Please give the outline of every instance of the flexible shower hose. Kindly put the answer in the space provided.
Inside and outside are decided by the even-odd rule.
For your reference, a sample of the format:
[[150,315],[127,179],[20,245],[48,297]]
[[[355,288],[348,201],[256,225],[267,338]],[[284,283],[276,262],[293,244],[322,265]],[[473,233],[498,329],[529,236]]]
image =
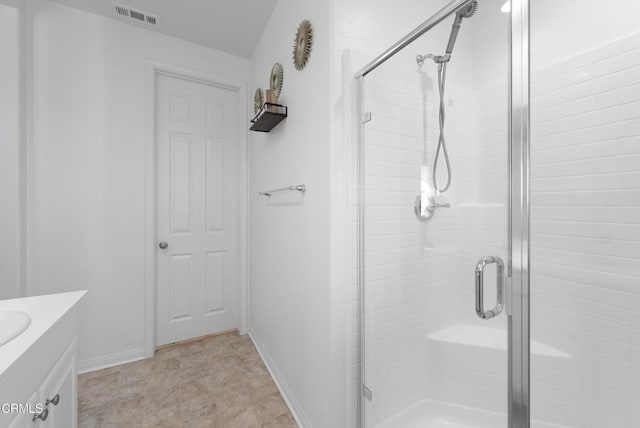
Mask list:
[[[432,178],[434,187],[438,192],[442,193],[447,191],[451,185],[452,173],[444,134],[445,114],[445,109],[444,98],[446,74],[447,62],[440,62],[438,65],[438,82],[440,102],[439,105],[439,137],[434,161]],[[445,186],[440,189],[437,178],[437,167],[441,151],[443,153],[447,170],[447,181]]]

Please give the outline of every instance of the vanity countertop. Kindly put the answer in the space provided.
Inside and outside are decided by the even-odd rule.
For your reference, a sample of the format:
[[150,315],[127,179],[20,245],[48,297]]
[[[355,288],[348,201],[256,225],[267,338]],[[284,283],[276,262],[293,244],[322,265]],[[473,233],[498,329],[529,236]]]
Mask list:
[[30,348],[59,320],[71,309],[75,306],[86,293],[86,291],[71,292],[5,300],[0,300],[0,311],[20,311],[28,314],[31,318],[31,323],[27,329],[14,339],[0,347],[0,378],[10,368],[14,365],[17,360]]

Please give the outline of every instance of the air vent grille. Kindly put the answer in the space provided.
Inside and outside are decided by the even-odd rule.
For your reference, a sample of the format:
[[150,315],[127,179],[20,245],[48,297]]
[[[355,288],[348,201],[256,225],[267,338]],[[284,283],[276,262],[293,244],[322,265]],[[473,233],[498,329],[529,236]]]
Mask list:
[[145,20],[145,15],[142,13],[136,11],[130,10],[130,17],[144,22]]
[[156,26],[158,25],[158,16],[152,15],[141,11],[135,10],[127,6],[121,5],[122,4],[113,3],[115,12],[119,16],[134,19],[139,22],[145,23],[149,25]]
[[116,13],[119,15],[129,17],[129,10],[126,8],[119,5],[114,5]]

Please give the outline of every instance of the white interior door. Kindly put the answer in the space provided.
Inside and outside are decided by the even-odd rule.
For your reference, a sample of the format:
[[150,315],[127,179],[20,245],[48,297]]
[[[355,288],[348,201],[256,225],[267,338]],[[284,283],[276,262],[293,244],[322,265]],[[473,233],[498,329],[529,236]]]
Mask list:
[[157,346],[235,328],[237,324],[237,94],[232,90],[158,74],[156,104],[157,174],[157,244]]

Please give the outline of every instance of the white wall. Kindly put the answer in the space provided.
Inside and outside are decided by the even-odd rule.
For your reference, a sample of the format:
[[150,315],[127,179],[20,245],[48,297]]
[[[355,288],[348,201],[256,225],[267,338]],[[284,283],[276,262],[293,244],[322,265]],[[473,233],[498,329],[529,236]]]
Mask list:
[[0,208],[0,299],[19,297],[21,293],[22,269],[22,216],[21,151],[21,122],[20,113],[22,104],[20,100],[22,82],[20,76],[20,14],[17,8],[0,4]]
[[31,178],[33,195],[30,229],[30,295],[85,289],[89,290],[82,314],[79,354],[81,369],[116,363],[128,358],[141,358],[144,341],[145,163],[146,73],[145,60],[155,60],[232,81],[247,82],[250,61],[52,3],[45,2],[34,17],[34,134]]
[[[252,57],[251,95],[259,87],[268,88],[270,69],[276,61],[284,66],[284,88],[279,101],[289,107],[289,117],[268,134],[251,133],[250,138],[250,331],[303,426],[326,427],[342,427],[344,416],[343,350],[344,326],[334,329],[333,310],[343,302],[331,300],[329,250],[329,181],[330,177],[329,160],[329,51],[330,45],[329,8],[326,2],[281,0],[275,8]],[[294,35],[298,25],[303,19],[310,19],[314,28],[314,45],[309,63],[302,72],[294,68],[291,54]],[[308,186],[304,196],[292,193],[277,194],[269,199],[258,195],[259,191],[302,183]]]

